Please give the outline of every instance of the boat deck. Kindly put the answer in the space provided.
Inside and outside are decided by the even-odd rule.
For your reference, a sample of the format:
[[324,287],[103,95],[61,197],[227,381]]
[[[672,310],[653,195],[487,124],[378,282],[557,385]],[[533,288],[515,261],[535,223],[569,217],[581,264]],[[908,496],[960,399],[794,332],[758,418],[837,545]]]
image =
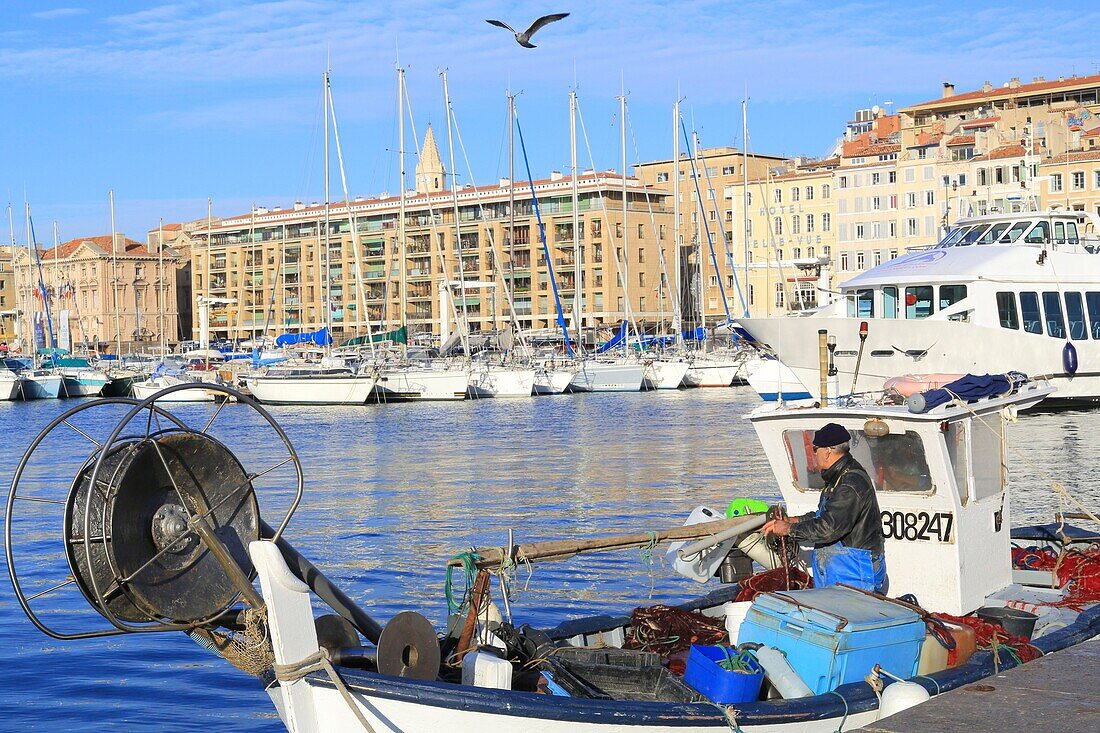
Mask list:
[[861,729],[873,733],[909,733],[922,730],[943,733],[968,733],[999,730],[1072,731],[1095,730],[1096,721],[1100,719],[1100,699],[1096,694],[1095,671],[1100,664],[1100,637],[1045,656],[1030,663],[933,698],[927,702]]

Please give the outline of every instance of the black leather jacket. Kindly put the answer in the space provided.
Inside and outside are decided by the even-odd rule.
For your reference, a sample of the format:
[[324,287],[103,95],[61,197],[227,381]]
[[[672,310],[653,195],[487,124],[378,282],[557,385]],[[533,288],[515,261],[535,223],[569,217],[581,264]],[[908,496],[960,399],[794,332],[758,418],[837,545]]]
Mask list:
[[862,466],[850,454],[844,456],[821,474],[826,484],[819,503],[819,516],[809,513],[801,517],[798,522],[792,525],[789,536],[803,543],[818,546],[830,545],[839,541],[848,547],[865,549],[875,553],[882,553],[884,549],[884,539],[879,509],[872,481]]

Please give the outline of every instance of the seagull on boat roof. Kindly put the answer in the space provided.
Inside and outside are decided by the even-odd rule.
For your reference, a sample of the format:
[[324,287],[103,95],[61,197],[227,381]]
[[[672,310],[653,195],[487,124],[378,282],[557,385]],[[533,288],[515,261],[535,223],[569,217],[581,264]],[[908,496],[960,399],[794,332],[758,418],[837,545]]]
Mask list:
[[522,46],[526,48],[536,48],[536,46],[530,43],[530,38],[540,29],[544,26],[563,19],[569,15],[569,13],[557,13],[543,16],[534,21],[528,29],[521,33],[502,21],[498,20],[487,20],[486,22],[492,25],[509,30],[514,33],[516,41]]

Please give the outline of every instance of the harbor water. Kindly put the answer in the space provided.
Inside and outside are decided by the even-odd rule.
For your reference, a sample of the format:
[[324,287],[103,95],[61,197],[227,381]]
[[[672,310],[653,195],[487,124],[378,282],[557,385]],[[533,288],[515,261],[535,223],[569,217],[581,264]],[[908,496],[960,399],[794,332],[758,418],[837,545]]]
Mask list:
[[[449,557],[474,545],[504,545],[511,529],[517,542],[665,528],[680,524],[692,508],[703,503],[719,509],[735,497],[779,498],[752,429],[742,416],[760,403],[749,388],[627,394],[589,394],[544,398],[352,407],[283,407],[270,410],[297,449],[305,474],[305,498],[286,530],[287,538],[382,623],[401,610],[418,610],[439,625],[445,621],[444,566]],[[128,635],[66,642],[52,640],[31,627],[6,585],[0,592],[0,731],[278,731],[283,729],[259,683],[178,633]],[[674,575],[657,552],[624,551],[517,569],[520,591],[512,603],[515,620],[544,626],[566,618],[688,598],[702,587]],[[1031,413],[1009,429],[1013,524],[1051,520],[1056,510],[1076,511],[1050,489],[1051,479],[1060,482],[1093,510],[1100,506],[1100,485],[1090,436],[1100,435],[1100,411]],[[209,430],[237,453],[248,471],[277,466],[287,454],[271,432],[243,405],[229,404],[217,414]],[[93,445],[63,425],[56,439],[44,444],[22,487],[30,494],[61,497]],[[0,402],[0,475],[9,481],[26,446],[40,429],[75,401]],[[284,465],[260,481],[260,500],[285,507],[293,486],[293,473]],[[65,620],[87,605],[70,586],[45,598],[47,607]],[[105,437],[121,410],[104,407],[84,412],[80,428]],[[54,553],[62,538],[44,526],[31,536],[31,555]],[[218,408],[197,403],[174,410],[191,425],[203,427]],[[264,511],[269,524],[280,520]]]

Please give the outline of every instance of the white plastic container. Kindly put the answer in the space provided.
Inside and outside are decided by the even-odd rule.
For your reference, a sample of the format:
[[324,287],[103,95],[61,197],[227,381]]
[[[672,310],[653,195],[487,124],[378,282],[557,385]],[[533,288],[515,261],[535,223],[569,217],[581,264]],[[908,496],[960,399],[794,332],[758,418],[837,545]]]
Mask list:
[[507,660],[502,659],[488,652],[475,651],[464,656],[462,662],[462,684],[486,688],[503,689],[510,690],[512,685],[513,664]]
[[790,665],[783,653],[775,649],[764,646],[754,652],[758,660],[765,671],[767,678],[784,699],[794,699],[812,696],[812,691]]
[[743,602],[728,602],[722,605],[725,618],[725,625],[729,636],[730,644],[736,646],[739,642],[739,632],[741,624],[752,605],[751,601]]

